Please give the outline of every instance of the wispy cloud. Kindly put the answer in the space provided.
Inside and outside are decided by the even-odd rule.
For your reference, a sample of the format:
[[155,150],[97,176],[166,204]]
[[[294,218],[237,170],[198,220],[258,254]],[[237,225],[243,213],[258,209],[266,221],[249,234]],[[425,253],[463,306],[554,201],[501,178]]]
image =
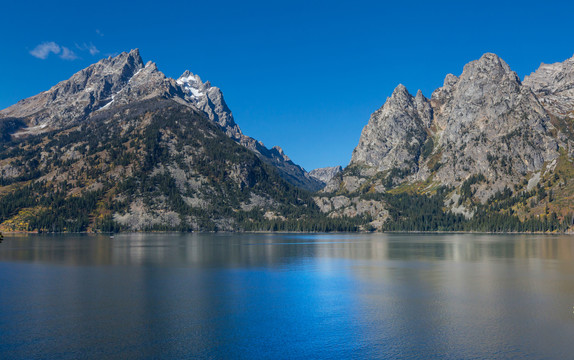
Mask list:
[[64,46],[61,46],[54,42],[43,42],[35,47],[30,53],[33,56],[40,59],[46,59],[52,54],[58,55],[61,59],[68,60],[74,60],[78,58],[75,52]]
[[[78,54],[73,50],[68,47],[59,45],[55,42],[51,41],[49,42],[44,42],[38,45],[31,51],[29,53],[33,56],[40,59],[46,59],[52,54],[56,55],[62,59],[67,60],[75,60],[79,58]],[[89,53],[92,57],[100,53],[100,51],[94,44],[90,42],[91,43],[84,43],[80,45],[75,44],[76,51]]]
[[36,46],[30,53],[33,56],[40,59],[46,59],[51,53],[55,54],[59,54],[61,51],[60,46],[54,42],[45,42]]
[[93,56],[99,53],[101,53],[100,52],[94,44],[90,42],[89,44],[84,43],[81,45],[76,44],[76,48],[81,51],[86,51],[88,52]]
[[102,37],[104,36],[103,32],[99,29],[96,29],[95,31],[98,35]]
[[91,55],[95,55],[99,53],[100,51],[92,44],[90,44],[88,51],[89,51]]
[[78,58],[78,57],[73,51],[66,47],[61,46],[63,47],[61,47],[62,52],[60,56],[60,58],[64,59],[65,60],[74,60]]

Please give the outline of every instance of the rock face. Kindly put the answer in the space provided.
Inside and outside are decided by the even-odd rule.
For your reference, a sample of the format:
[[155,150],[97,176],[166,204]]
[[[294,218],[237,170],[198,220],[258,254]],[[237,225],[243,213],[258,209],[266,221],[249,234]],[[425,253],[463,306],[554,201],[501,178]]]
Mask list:
[[436,179],[447,185],[458,185],[471,175],[482,174],[489,180],[497,181],[499,185],[519,182],[526,173],[539,170],[545,162],[553,160],[558,157],[558,145],[551,133],[553,129],[549,116],[536,97],[528,87],[522,85],[518,77],[503,60],[493,54],[485,54],[481,58],[466,65],[460,77],[434,92],[431,101],[435,109],[433,122],[436,126],[437,150],[442,152],[440,159],[441,167],[436,174]]
[[353,152],[350,165],[366,166],[377,172],[385,171],[394,168],[405,169],[411,172],[417,171],[420,150],[427,137],[426,126],[431,122],[432,110],[429,101],[419,92],[416,98],[409,94],[407,90],[403,85],[399,85],[381,108],[372,114],[368,123],[363,130],[358,145]]
[[317,179],[326,184],[328,182],[335,176],[341,173],[343,169],[342,168],[341,166],[336,166],[334,167],[330,167],[318,168],[313,170],[309,172],[309,175],[314,178]]
[[325,212],[337,213],[333,193],[358,201],[357,197],[384,193],[395,188],[415,189],[422,193],[444,186],[454,189],[445,203],[456,213],[472,216],[474,203],[485,203],[500,191],[509,188],[518,189],[531,176],[556,165],[562,147],[567,154],[573,139],[569,124],[561,123],[560,130],[554,125],[551,114],[562,116],[574,114],[574,58],[558,64],[545,65],[522,82],[504,61],[494,54],[488,53],[466,65],[460,76],[447,75],[442,86],[433,92],[430,101],[419,91],[414,98],[403,85],[399,85],[381,108],[374,113],[365,127],[348,167],[338,176],[333,177],[322,191],[330,197],[315,200]]
[[574,56],[561,63],[547,64],[542,63],[539,68],[529,76],[525,77],[523,84],[531,89],[536,95],[549,112],[557,116],[574,118]]
[[202,82],[199,76],[187,71],[177,80],[167,78],[152,61],[144,64],[139,52],[136,48],[128,53],[124,52],[117,56],[104,59],[80,71],[67,80],[59,83],[47,91],[22,101],[0,112],[0,118],[20,119],[28,126],[18,134],[37,134],[76,125],[105,111],[124,106],[133,102],[154,98],[172,99],[186,106],[190,106],[203,112],[210,120],[219,125],[230,138],[254,152],[267,163],[277,168],[281,176],[293,185],[312,191],[320,189],[324,184],[309,176],[307,172],[288,158],[279,147],[268,149],[260,142],[243,134],[235,122],[231,111],[224,100],[222,91],[208,82]]

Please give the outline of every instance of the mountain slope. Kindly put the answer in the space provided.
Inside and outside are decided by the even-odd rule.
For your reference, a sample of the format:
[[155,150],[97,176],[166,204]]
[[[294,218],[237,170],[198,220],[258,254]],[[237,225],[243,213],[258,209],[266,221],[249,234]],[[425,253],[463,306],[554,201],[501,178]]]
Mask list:
[[0,153],[2,176],[0,203],[0,227],[4,230],[75,231],[154,230],[226,230],[259,229],[267,221],[278,219],[303,219],[316,213],[313,202],[307,194],[286,183],[273,168],[261,161],[255,154],[226,136],[222,130],[199,111],[169,99],[152,98],[106,109],[73,127],[3,143]]

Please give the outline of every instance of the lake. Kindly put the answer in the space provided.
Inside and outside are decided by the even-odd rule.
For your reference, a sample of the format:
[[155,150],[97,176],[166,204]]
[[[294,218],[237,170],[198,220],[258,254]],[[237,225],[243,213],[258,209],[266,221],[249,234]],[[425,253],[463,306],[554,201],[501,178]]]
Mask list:
[[572,358],[574,347],[574,236],[441,234],[123,234],[114,237],[90,235],[6,236],[0,247],[0,359],[194,359],[198,358],[269,359],[370,359],[561,359]]

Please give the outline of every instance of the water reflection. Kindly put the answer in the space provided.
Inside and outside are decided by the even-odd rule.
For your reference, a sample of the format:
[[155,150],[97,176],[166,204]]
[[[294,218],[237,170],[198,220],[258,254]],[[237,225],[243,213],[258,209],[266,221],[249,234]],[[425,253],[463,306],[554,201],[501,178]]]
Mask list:
[[330,234],[121,234],[112,238],[105,236],[8,236],[0,246],[0,330],[4,337],[0,345],[0,358],[78,358],[91,353],[93,358],[421,358],[568,358],[574,329],[572,310],[574,299],[574,239],[570,236],[434,234]]
[[292,234],[126,234],[113,237],[65,235],[53,236],[8,236],[0,248],[0,260],[39,262],[73,265],[141,265],[176,266],[223,266],[234,267],[280,265],[293,259],[309,257],[318,257],[360,260],[404,260],[481,262],[502,259],[538,259],[567,261],[574,259],[574,242],[571,236],[515,235],[485,235],[449,234],[443,235],[373,234],[306,235]]

